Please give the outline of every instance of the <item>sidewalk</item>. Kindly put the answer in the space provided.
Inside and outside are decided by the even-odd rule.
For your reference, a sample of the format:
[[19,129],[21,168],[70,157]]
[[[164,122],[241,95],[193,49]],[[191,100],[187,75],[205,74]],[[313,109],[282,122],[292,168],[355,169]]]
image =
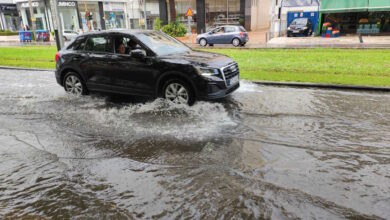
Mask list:
[[[252,31],[248,32],[249,37],[249,41],[245,46],[245,48],[262,48],[266,47],[266,33],[268,32],[268,28],[264,30]],[[196,39],[197,35],[193,33],[192,38],[188,36],[182,37],[178,37],[177,39],[191,47],[196,47],[194,48],[202,47],[196,44]],[[217,48],[236,48],[232,45],[218,45],[216,44],[212,47]]]
[[363,42],[364,43],[360,43],[359,36],[344,36],[337,38],[310,37],[281,37],[272,39],[268,42],[267,47],[272,48],[304,48],[317,47],[354,48],[390,48],[390,36],[362,36]]

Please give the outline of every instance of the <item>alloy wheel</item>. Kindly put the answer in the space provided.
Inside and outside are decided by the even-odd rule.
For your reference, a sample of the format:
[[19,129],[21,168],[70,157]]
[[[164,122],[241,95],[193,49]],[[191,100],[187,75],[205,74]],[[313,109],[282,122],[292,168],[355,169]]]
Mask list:
[[200,45],[204,47],[205,46],[207,45],[207,41],[205,39],[201,39],[200,41]]
[[76,76],[74,75],[70,75],[66,78],[65,83],[65,88],[66,92],[74,95],[78,96],[82,95],[83,90],[83,86],[80,79]]
[[235,39],[234,38],[232,42],[233,46],[235,46],[236,47],[240,45],[240,40],[236,38]]
[[186,88],[182,85],[178,83],[172,83],[168,85],[165,90],[165,98],[171,101],[176,104],[188,104],[189,100],[189,94]]

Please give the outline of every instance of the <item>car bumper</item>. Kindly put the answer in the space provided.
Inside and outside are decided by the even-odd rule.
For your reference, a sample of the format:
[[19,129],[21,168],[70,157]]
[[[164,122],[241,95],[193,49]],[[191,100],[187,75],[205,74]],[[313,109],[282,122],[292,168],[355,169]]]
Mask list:
[[307,30],[289,30],[286,32],[290,35],[295,34],[305,34],[309,31]]
[[240,84],[241,83],[236,83],[236,84],[229,87],[226,87],[222,89],[220,88],[218,88],[218,86],[214,84],[209,84],[208,86],[209,91],[213,91],[202,98],[206,100],[211,100],[223,98],[229,95],[239,88]]

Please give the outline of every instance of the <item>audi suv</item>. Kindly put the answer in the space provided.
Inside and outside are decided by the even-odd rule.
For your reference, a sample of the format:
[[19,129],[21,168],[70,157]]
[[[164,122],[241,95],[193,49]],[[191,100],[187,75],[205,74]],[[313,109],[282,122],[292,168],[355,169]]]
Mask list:
[[195,51],[179,41],[161,32],[144,30],[136,31],[104,31],[88,33],[77,36],[68,46],[56,53],[56,69],[55,74],[57,82],[69,93],[79,96],[94,91],[140,96],[162,97],[175,103],[192,105],[197,100],[209,100],[223,98],[239,88],[239,69],[237,63],[229,57],[214,53]]

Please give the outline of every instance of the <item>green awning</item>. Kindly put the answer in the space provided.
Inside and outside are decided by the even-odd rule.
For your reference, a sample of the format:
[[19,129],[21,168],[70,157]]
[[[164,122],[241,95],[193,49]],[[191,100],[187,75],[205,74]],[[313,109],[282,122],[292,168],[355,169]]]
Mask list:
[[390,11],[390,0],[369,0],[369,5],[368,10],[371,11]]
[[368,0],[322,0],[320,8],[320,11],[324,13],[328,13],[347,12],[354,12],[367,11],[368,9]]

